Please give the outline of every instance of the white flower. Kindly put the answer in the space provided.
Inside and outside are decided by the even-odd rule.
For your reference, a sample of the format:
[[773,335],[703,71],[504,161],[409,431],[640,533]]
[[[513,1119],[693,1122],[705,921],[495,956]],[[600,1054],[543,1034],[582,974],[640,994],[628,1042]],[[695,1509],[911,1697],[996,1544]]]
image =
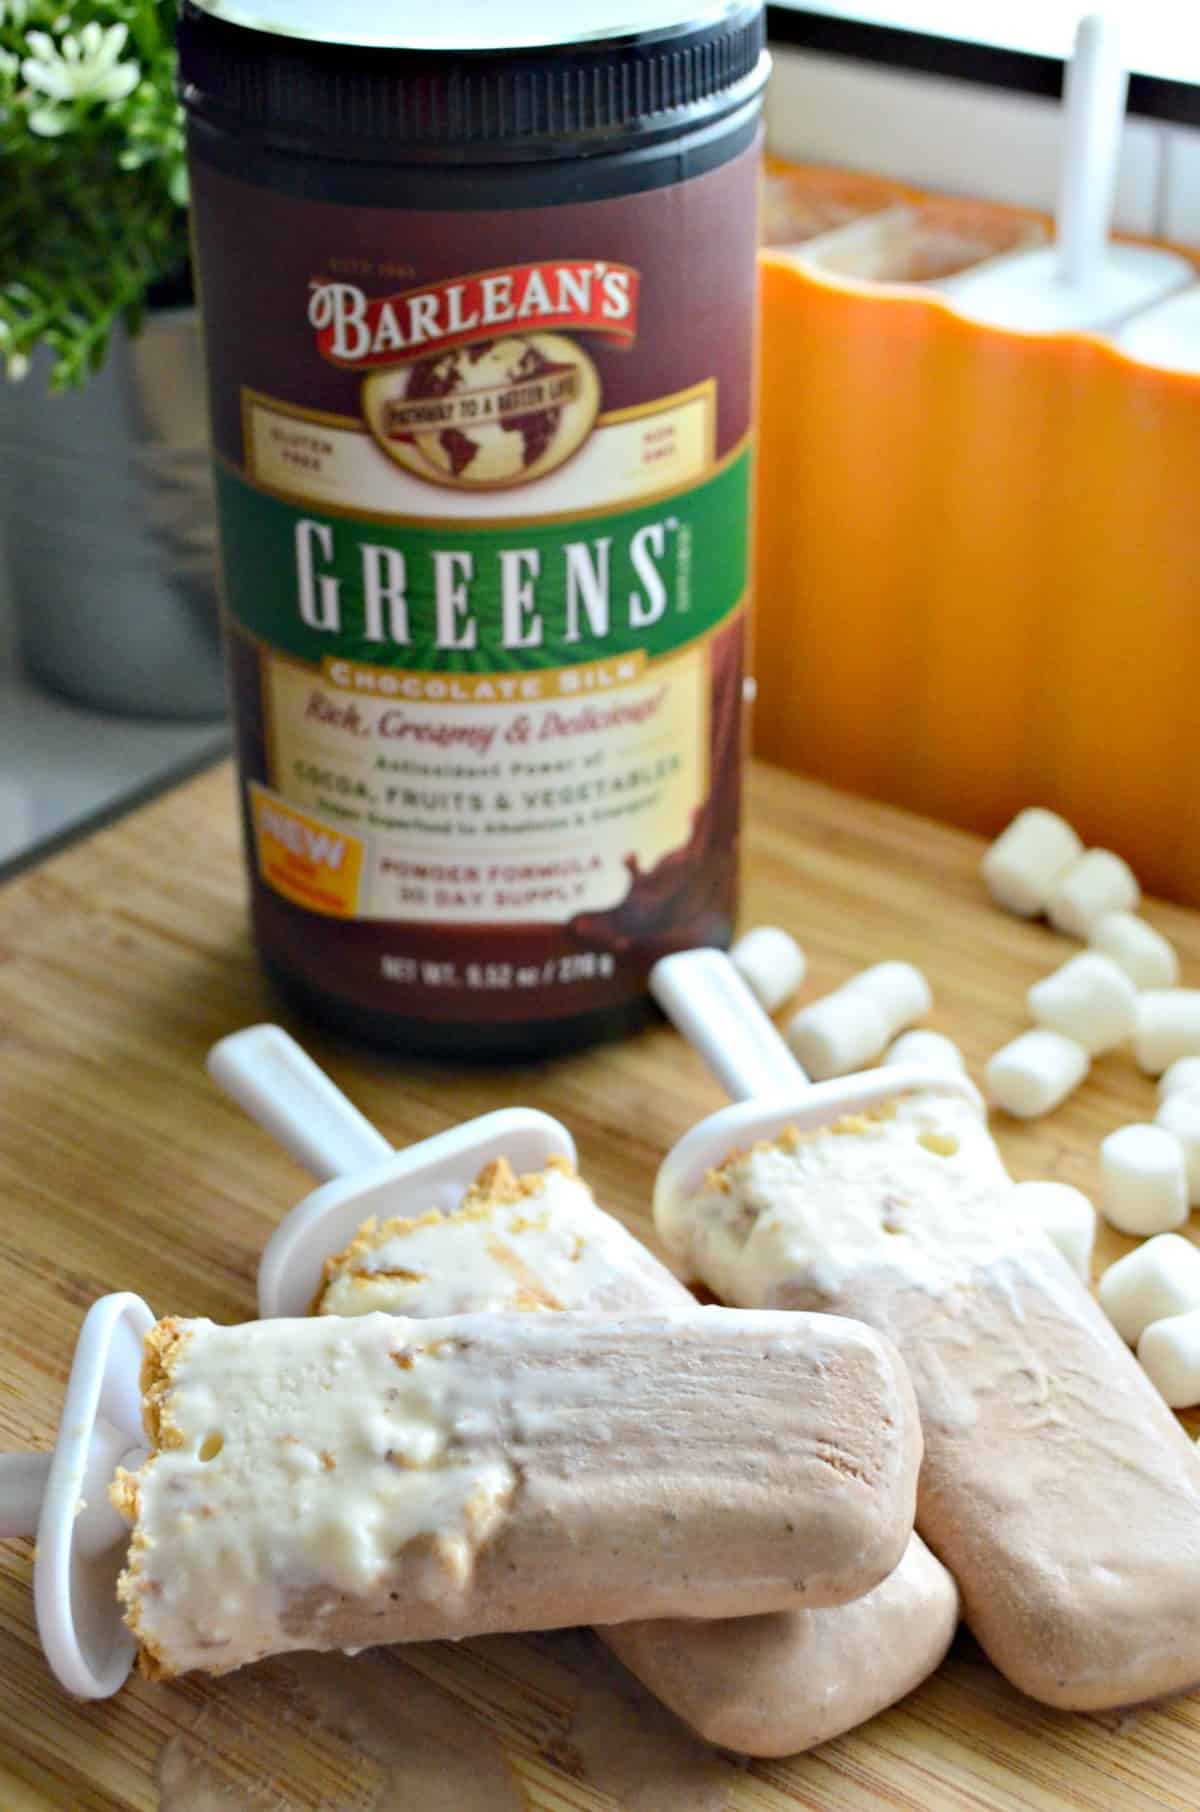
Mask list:
[[9,381],[16,383],[22,381],[27,377],[30,367],[30,362],[27,356],[18,352],[12,352],[7,355],[6,366],[6,375]]
[[20,68],[20,60],[15,54],[0,50],[0,81],[15,80]]
[[[90,20],[78,35],[66,34],[59,46],[46,32],[30,31],[25,36],[31,55],[22,63],[22,72],[29,88],[57,103],[78,100],[120,101],[130,94],[141,79],[138,63],[118,60],[128,38],[128,29],[122,23],[105,28]],[[53,107],[40,109],[30,115],[30,128],[49,136],[63,128]]]
[[70,122],[70,115],[49,105],[32,109],[28,116],[28,124],[32,132],[39,136],[54,137],[62,135],[67,129]]

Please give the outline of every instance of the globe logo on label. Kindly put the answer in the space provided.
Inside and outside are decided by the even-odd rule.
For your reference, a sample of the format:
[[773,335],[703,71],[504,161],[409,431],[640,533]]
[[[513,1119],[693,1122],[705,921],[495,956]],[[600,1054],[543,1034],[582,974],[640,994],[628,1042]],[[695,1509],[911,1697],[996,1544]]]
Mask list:
[[442,484],[485,490],[524,484],[563,465],[587,440],[600,410],[601,388],[595,365],[581,347],[562,334],[535,332],[503,336],[446,350],[409,364],[374,371],[364,380],[362,407],[368,425],[383,452],[416,476]]
[[574,337],[579,333],[602,336],[626,350],[636,339],[640,274],[628,265],[598,258],[543,261],[448,279],[386,297],[369,296],[357,286],[330,279],[312,281],[307,312],[320,356],[340,368],[363,373],[362,410],[367,425],[382,453],[411,474],[437,484],[485,491],[526,484],[564,465],[587,441],[601,410],[601,384],[596,364]]

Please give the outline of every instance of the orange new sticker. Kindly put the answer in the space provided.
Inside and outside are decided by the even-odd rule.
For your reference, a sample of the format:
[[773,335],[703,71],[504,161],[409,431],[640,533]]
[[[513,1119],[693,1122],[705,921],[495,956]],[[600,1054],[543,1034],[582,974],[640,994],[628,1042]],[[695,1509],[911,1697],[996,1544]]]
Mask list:
[[313,911],[342,919],[356,916],[365,849],[364,841],[301,811],[253,782],[250,787],[259,871],[264,882],[285,897]]

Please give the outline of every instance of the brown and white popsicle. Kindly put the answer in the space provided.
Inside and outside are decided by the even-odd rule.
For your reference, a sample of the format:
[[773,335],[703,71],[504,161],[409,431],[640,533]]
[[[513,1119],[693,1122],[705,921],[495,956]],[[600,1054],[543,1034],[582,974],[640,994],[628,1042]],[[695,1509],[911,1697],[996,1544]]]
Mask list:
[[620,1621],[639,1615],[724,1617],[841,1602],[873,1588],[898,1562],[910,1535],[921,1440],[910,1385],[894,1347],[866,1327],[831,1317],[691,1306],[635,1316],[474,1314],[417,1320],[385,1314],[269,1320],[233,1327],[169,1318],[147,1335],[142,1399],[151,1452],[134,1472],[119,1471],[113,1497],[134,1527],[118,1591],[146,1674],[223,1673],[272,1654]]
[[[755,1755],[785,1755],[807,1749],[860,1724],[913,1689],[941,1664],[958,1620],[958,1593],[949,1573],[914,1534],[894,1572],[863,1597],[837,1607],[701,1622],[692,1617],[631,1622],[600,1629],[603,1639],[660,1699],[711,1742]],[[444,1313],[450,1304],[501,1313],[573,1310],[604,1314],[687,1306],[690,1294],[622,1225],[597,1207],[586,1184],[561,1160],[519,1179],[503,1159],[486,1169],[458,1211],[367,1225],[345,1251],[329,1259],[316,1313],[354,1315],[378,1309],[414,1318]]]
[[987,1129],[979,1098],[966,1080],[894,1067],[806,1089],[776,1032],[720,952],[697,951],[664,960],[651,980],[659,999],[710,1059],[731,1092],[761,1095],[711,1117],[682,1139],[660,1169],[655,1192],[655,1224],[671,1252],[722,1299],[746,1305],[820,1309],[865,1320],[895,1341],[907,1360],[920,1403],[925,1439],[917,1527],[958,1580],[967,1622],[997,1667],[1019,1688],[1045,1703],[1077,1710],[1124,1706],[1190,1688],[1200,1681],[1200,1464],[1193,1445],[1070,1266],[1025,1212]]
[[[324,1237],[331,1243],[314,1305],[318,1313],[352,1315],[379,1309],[416,1318],[465,1311],[511,1312],[569,1310],[608,1314],[685,1306],[693,1300],[681,1284],[618,1220],[600,1210],[564,1153],[552,1151],[537,1171],[518,1179],[505,1158],[487,1166],[457,1208],[370,1223],[339,1253],[334,1225],[346,1211],[343,1198],[325,1224],[304,1205],[297,1211],[308,1242],[299,1248],[286,1221],[275,1238],[280,1258],[263,1265],[263,1312],[304,1306],[291,1292],[297,1252],[311,1301],[309,1266]],[[758,1755],[784,1755],[814,1746],[864,1721],[911,1690],[940,1664],[957,1624],[958,1600],[954,1580],[914,1534],[895,1570],[868,1594],[842,1606],[701,1623],[692,1618],[631,1622],[601,1630],[602,1636],[651,1690],[710,1741]],[[279,1028],[259,1027],[224,1040],[210,1065],[218,1081],[301,1160],[312,1163],[311,1126],[318,1117],[346,1128],[330,1155],[346,1171],[371,1161],[373,1134],[361,1147],[362,1117]]]
[[[136,1471],[120,1475],[114,1496],[134,1526],[119,1591],[148,1673],[223,1672],[272,1653],[624,1620],[636,1614],[726,1616],[839,1603],[871,1589],[897,1565],[910,1535],[921,1440],[911,1388],[895,1349],[867,1328],[834,1318],[705,1310],[692,1303],[639,1316],[469,1314],[419,1320],[390,1315],[274,1319],[234,1328],[168,1319],[148,1335],[143,1404],[151,1454]],[[392,1154],[393,1177],[414,1178],[412,1154]],[[325,1184],[324,1205],[335,1215],[348,1199]],[[367,1185],[380,1198],[379,1166]]]

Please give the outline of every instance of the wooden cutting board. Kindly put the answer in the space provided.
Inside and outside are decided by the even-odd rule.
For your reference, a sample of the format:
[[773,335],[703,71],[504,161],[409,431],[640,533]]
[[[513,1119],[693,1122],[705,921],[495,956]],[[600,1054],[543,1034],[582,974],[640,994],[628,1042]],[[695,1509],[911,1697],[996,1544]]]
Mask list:
[[[44,1448],[55,1424],[77,1328],[90,1301],[114,1287],[140,1292],[154,1308],[238,1321],[254,1314],[254,1266],[267,1234],[309,1181],[207,1083],[202,1056],[216,1038],[257,1018],[282,1018],[398,1145],[505,1102],[528,1102],[570,1124],[600,1201],[651,1239],[645,1204],[657,1160],[694,1119],[720,1104],[720,1092],[670,1028],[655,1028],[629,1044],[518,1072],[445,1071],[354,1051],[290,1017],[261,980],[248,942],[230,770],[222,767],[9,884],[0,903],[0,1448]],[[1127,1716],[1054,1715],[1017,1698],[964,1636],[937,1677],[899,1707],[814,1755],[747,1765],[708,1749],[673,1722],[585,1632],[278,1661],[213,1682],[131,1683],[113,1701],[84,1707],[65,1699],[45,1671],[32,1629],[29,1544],[0,1544],[0,1812],[739,1812],[1195,1812],[1200,1802],[1200,1697]],[[978,844],[969,837],[760,768],[751,783],[744,919],[791,926],[810,952],[809,994],[825,990],[873,959],[904,956],[925,967],[937,992],[933,1023],[959,1040],[976,1076],[987,1053],[1022,1027],[1024,988],[1070,952],[1064,940],[991,909],[977,880]],[[1120,1052],[1099,1061],[1081,1094],[1051,1118],[1027,1128],[999,1119],[996,1131],[1017,1177],[1054,1176],[1094,1190],[1096,1142],[1119,1123],[1152,1116],[1155,1091]],[[1164,906],[1148,914],[1181,948],[1186,980],[1200,984],[1200,916]],[[1114,1258],[1128,1243],[1106,1234],[1101,1257]]]

